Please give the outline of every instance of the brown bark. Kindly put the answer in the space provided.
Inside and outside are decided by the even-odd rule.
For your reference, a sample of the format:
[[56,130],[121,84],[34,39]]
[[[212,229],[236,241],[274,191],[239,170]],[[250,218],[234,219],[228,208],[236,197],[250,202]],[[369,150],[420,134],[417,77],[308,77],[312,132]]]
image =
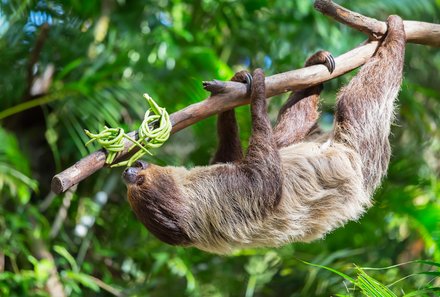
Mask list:
[[[337,21],[347,25],[366,34],[370,40],[380,40],[385,34],[387,30],[387,26],[385,22],[379,21],[373,18],[367,17],[355,12],[353,12],[337,4],[330,0],[317,0],[313,3],[315,8],[322,13],[331,17]],[[440,47],[440,25],[430,23],[415,21],[404,21],[404,23],[407,41],[413,43]]]
[[[364,64],[374,53],[378,45],[378,40],[386,33],[386,24],[382,22],[348,10],[328,0],[315,0],[315,7],[323,13],[332,17],[336,20],[365,33],[369,36],[370,41],[334,59],[337,66],[331,75],[324,65],[316,65],[273,75],[266,78],[266,97],[271,97],[288,91],[301,89],[324,82],[344,74]],[[212,115],[249,103],[249,99],[245,85],[235,82],[212,81],[209,88],[217,90],[206,99],[174,113],[170,116],[173,127],[172,134]],[[62,172],[54,176],[52,183],[52,190],[57,194],[65,191],[72,186],[78,183],[104,166],[106,156],[104,150],[99,150],[82,159]],[[416,43],[440,47],[440,25],[413,21],[404,21],[407,42]],[[125,144],[125,149],[119,156],[119,160],[127,155],[127,151],[131,144],[128,140]],[[131,136],[135,136],[136,132],[131,132]]]

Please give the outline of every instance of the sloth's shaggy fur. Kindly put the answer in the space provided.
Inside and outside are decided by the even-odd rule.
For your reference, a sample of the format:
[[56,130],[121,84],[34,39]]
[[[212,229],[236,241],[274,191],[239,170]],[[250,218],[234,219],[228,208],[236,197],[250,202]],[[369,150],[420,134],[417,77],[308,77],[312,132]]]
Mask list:
[[[393,113],[393,106],[401,84],[405,42],[405,36],[402,20],[395,15],[388,18],[388,33],[378,50],[346,87],[339,91],[334,131],[327,135],[316,136],[315,123],[319,115],[317,108],[321,86],[313,87],[293,94],[280,112],[277,125],[273,132],[266,111],[264,76],[261,70],[254,71],[251,95],[252,133],[248,150],[243,158],[239,142],[234,112],[230,110],[220,115],[218,121],[220,144],[214,159],[214,165],[187,169],[179,167],[161,167],[140,162],[135,167],[127,169],[124,174],[128,187],[128,200],[138,218],[156,236],[167,243],[189,246],[216,253],[227,253],[236,248],[248,247],[277,246],[296,241],[306,242],[319,238],[350,220],[357,220],[372,203],[370,198],[386,172],[390,156],[390,147],[388,139]],[[234,79],[241,82],[244,76],[239,74]]]

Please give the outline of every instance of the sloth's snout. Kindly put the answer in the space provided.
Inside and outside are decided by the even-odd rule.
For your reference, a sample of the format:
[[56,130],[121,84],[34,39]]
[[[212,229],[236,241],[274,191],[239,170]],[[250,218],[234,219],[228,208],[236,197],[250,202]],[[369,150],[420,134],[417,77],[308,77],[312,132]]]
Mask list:
[[130,167],[126,169],[125,169],[122,175],[123,178],[125,183],[128,185],[128,184],[132,184],[136,182],[136,178],[140,170],[139,168],[134,167]]
[[145,169],[148,167],[148,163],[144,162],[145,161],[138,160],[132,165],[134,166],[125,169],[122,175],[124,181],[127,185],[131,184],[136,183],[138,175],[140,171]]

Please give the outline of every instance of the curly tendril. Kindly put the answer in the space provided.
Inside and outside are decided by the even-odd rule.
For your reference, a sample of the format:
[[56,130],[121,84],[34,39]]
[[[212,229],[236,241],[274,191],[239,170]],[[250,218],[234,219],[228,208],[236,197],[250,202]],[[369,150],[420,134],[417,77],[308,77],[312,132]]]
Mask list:
[[122,128],[109,128],[105,126],[103,130],[96,134],[92,133],[88,130],[84,130],[86,134],[91,139],[84,145],[87,145],[95,141],[105,149],[107,150],[106,164],[111,164],[120,152],[124,150],[123,138],[127,139],[134,144],[128,149],[129,153],[134,147],[138,147],[139,151],[134,154],[127,160],[111,165],[111,167],[130,166],[137,160],[146,154],[152,155],[149,149],[160,147],[169,138],[172,127],[169,115],[165,108],[160,107],[147,93],[143,95],[150,107],[145,113],[143,122],[141,124],[138,130],[139,139],[137,141],[125,133]]

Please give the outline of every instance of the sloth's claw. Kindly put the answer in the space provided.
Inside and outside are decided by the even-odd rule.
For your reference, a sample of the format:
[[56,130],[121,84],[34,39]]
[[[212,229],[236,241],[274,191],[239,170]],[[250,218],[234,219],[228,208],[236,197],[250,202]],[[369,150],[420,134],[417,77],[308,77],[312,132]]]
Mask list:
[[334,58],[330,52],[322,50],[320,50],[307,59],[306,63],[305,64],[306,67],[312,65],[323,64],[329,71],[331,74],[335,69],[335,62]]
[[[218,94],[224,92],[226,85],[223,81],[215,80],[211,80],[213,81],[202,81],[203,88],[208,91],[213,95]],[[232,81],[246,84],[247,89],[247,93],[250,94],[252,85],[252,75],[248,72],[244,70],[236,73],[231,80]]]
[[242,83],[246,84],[248,95],[251,91],[252,83],[253,81],[252,76],[248,71],[244,70],[238,72],[232,77],[231,81],[239,82]]
[[323,64],[326,66],[330,73],[334,73],[333,72],[335,69],[335,61],[333,56],[329,53],[330,54],[326,56],[326,62]]

